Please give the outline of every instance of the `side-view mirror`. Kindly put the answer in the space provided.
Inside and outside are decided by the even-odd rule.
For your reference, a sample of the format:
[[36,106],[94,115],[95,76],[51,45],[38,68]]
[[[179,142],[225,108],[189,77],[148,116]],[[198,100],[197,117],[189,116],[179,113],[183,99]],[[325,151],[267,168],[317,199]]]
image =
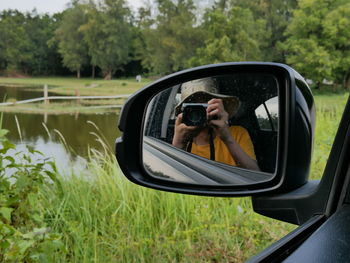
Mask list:
[[183,71],[165,77],[140,90],[128,99],[123,108],[120,119],[119,128],[124,134],[116,141],[116,156],[123,172],[128,179],[143,186],[169,191],[193,194],[227,196],[259,194],[269,192],[281,192],[291,190],[299,187],[307,182],[313,144],[315,109],[311,91],[301,76],[293,69],[283,64],[243,62],[244,63],[227,63],[204,66]]

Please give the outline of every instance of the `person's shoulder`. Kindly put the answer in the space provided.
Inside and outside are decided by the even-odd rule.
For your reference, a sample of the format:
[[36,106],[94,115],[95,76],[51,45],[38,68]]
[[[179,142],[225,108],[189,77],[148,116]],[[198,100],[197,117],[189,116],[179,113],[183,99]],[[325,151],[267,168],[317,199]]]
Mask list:
[[247,131],[244,127],[240,126],[230,126],[229,128],[232,134],[233,133],[239,133],[243,134],[248,132]]
[[244,127],[240,126],[231,126],[230,128],[229,126],[230,132],[231,134],[236,141],[239,142],[246,139],[250,138],[249,132]]

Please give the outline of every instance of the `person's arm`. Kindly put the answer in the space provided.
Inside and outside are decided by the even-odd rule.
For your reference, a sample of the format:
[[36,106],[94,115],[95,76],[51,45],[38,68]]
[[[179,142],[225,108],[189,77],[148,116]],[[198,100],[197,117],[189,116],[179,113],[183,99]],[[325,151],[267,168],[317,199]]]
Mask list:
[[[238,142],[233,138],[230,132],[228,122],[228,114],[225,110],[221,99],[213,99],[208,102],[209,105],[207,109],[207,113],[209,118],[211,118],[210,124],[214,127],[215,131],[220,137],[223,142],[224,142],[230,153],[236,162],[238,166],[244,168],[252,170],[256,170],[260,171],[259,167],[256,160],[252,159],[242,148]],[[217,118],[212,119],[215,116]]]
[[222,139],[225,144],[229,150],[229,151],[231,155],[235,160],[238,166],[247,169],[260,171],[257,161],[250,157],[247,153],[242,147],[233,137],[228,130],[228,134],[226,138]]

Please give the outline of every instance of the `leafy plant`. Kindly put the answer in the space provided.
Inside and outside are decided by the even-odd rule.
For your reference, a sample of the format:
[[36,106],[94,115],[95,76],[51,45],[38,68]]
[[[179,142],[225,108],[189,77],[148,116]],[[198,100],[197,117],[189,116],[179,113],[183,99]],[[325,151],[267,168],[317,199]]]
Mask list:
[[0,129],[0,262],[53,262],[56,252],[64,250],[64,246],[61,240],[59,234],[54,233],[46,226],[44,208],[40,206],[42,197],[39,190],[46,184],[58,184],[56,177],[57,170],[54,163],[48,159],[44,158],[37,160],[36,155],[44,157],[40,152],[36,151],[33,147],[27,146],[25,150],[19,150],[6,138],[7,130]]

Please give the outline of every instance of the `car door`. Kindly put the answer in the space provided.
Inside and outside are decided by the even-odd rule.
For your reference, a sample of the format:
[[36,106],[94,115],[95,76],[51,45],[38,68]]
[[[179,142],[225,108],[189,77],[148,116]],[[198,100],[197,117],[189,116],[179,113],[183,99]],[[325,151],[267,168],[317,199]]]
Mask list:
[[[349,168],[350,144],[350,120],[349,116],[350,112],[350,101],[348,98],[328,160],[324,173],[320,181],[311,181],[304,186],[293,193],[286,195],[253,198],[253,202],[254,210],[259,213],[265,211],[261,214],[269,215],[276,214],[271,211],[271,207],[280,212],[280,217],[286,219],[287,212],[292,206],[297,209],[304,210],[303,215],[310,214],[305,218],[299,213],[300,217],[295,219],[303,222],[300,227],[253,258],[248,262],[279,262],[283,260],[286,262],[350,262],[349,245],[349,226],[348,222],[350,209],[349,208],[349,192],[350,172]],[[269,208],[265,210],[262,206]]]

